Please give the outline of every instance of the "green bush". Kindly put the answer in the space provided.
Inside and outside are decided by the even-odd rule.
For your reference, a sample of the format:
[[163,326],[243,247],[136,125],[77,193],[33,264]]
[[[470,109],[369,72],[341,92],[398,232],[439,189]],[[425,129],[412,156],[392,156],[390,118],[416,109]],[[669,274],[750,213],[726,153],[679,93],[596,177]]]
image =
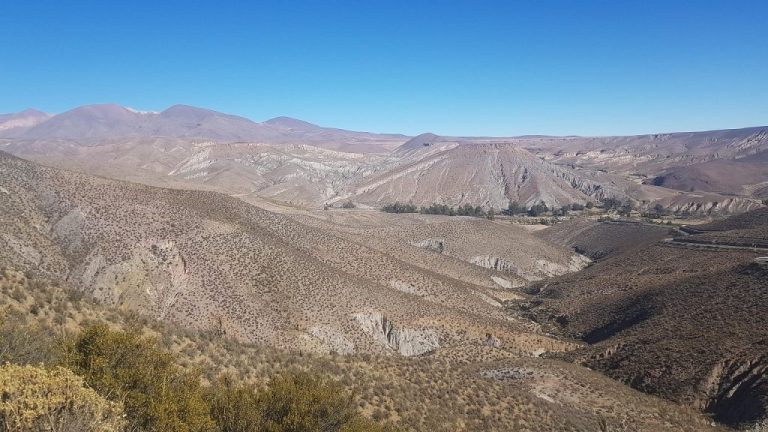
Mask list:
[[159,348],[154,340],[142,337],[137,331],[115,331],[104,325],[97,325],[85,329],[76,339],[67,345],[64,363],[85,379],[86,384],[112,400],[123,402],[130,430],[169,431],[181,431],[188,432],[212,430],[214,426],[198,375],[183,370],[175,364],[173,356]]
[[481,206],[472,206],[468,204],[455,208],[444,204],[433,204],[427,207],[423,206],[419,208],[412,204],[403,204],[396,202],[393,204],[385,205],[382,210],[389,213],[416,213],[437,215],[458,216],[489,217],[486,212]]
[[208,391],[207,399],[210,405],[211,415],[221,432],[246,432],[259,430],[262,422],[257,394],[251,386],[237,383],[236,379],[232,376],[223,376],[213,383]]
[[129,430],[190,432],[219,430],[225,432],[263,431],[268,432],[299,432],[306,431],[351,432],[385,430],[376,423],[359,416],[351,397],[339,383],[304,372],[288,373],[275,377],[264,391],[256,392],[252,386],[238,383],[234,377],[226,376],[214,381],[210,387],[204,389],[198,375],[183,370],[176,365],[174,356],[160,349],[156,341],[142,336],[136,331],[115,331],[102,324],[88,328],[66,346],[65,364],[83,377],[86,384],[109,399],[123,402]]
[[248,432],[252,431],[283,432],[325,431],[332,432],[362,432],[391,431],[390,427],[381,425],[358,414],[351,398],[340,384],[306,372],[294,372],[277,375],[263,392],[256,392],[250,385],[239,383],[233,376],[225,376],[215,381],[208,391],[207,399],[211,407],[211,414],[219,430],[223,432]]
[[339,384],[321,378],[304,372],[279,375],[271,381],[267,390],[258,397],[258,402],[262,420],[261,429],[266,432],[332,431],[342,431],[345,426],[350,425],[359,420],[353,406],[351,398]]

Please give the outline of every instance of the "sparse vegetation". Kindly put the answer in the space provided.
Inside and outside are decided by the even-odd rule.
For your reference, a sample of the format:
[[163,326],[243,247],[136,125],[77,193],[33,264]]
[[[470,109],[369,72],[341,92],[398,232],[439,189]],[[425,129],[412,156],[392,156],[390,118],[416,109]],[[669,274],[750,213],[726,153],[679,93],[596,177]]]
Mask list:
[[[0,179],[12,204],[0,207],[0,216],[9,221],[0,234],[0,264],[12,263],[28,272],[6,271],[0,279],[0,306],[10,318],[1,326],[0,353],[11,362],[65,367],[83,378],[85,385],[110,402],[120,402],[131,429],[230,430],[263,429],[269,413],[276,429],[280,423],[312,425],[327,420],[311,416],[271,415],[287,406],[340,408],[328,417],[345,419],[342,430],[369,430],[389,425],[404,430],[598,430],[599,422],[614,430],[633,421],[661,430],[706,430],[706,420],[691,411],[633,391],[581,366],[537,357],[543,351],[549,357],[578,348],[571,339],[548,336],[529,320],[512,319],[501,305],[528,299],[526,283],[579,269],[584,263],[570,249],[542,240],[548,230],[470,218],[404,217],[377,212],[351,211],[275,214],[216,193],[152,188],[37,167],[23,161],[1,159]],[[403,359],[389,343],[371,336],[352,315],[364,309],[382,310],[395,331],[435,331],[441,347],[423,356]],[[301,402],[272,398],[277,408],[265,408],[267,396],[281,381],[284,394],[310,398]],[[435,211],[482,217],[484,208],[463,206]],[[547,208],[547,216],[509,221],[546,223],[561,219]],[[291,387],[291,382],[317,382],[318,388]],[[327,395],[329,387],[337,398],[325,400],[312,395]],[[137,309],[160,321],[131,313]]]
[[[69,296],[62,287],[54,287],[42,281],[31,282],[18,272],[6,270],[7,277],[0,278],[0,303],[15,310],[34,301],[40,301],[40,315],[34,319],[27,315],[11,323],[17,333],[26,333],[25,327],[37,322],[44,333],[64,316],[67,327],[74,331],[64,344],[66,355],[51,357],[56,364],[72,364],[72,351],[79,344],[84,353],[75,354],[74,358],[96,360],[91,377],[127,392],[147,375],[178,387],[178,376],[198,376],[200,384],[191,386],[194,395],[202,389],[205,409],[206,416],[192,416],[214,424],[210,430],[233,431],[266,430],[263,426],[268,418],[275,430],[298,430],[289,425],[315,425],[326,420],[324,413],[318,419],[312,414],[334,409],[329,418],[342,419],[343,425],[327,429],[341,432],[407,430],[508,430],[528,425],[550,429],[597,430],[598,420],[612,427],[653,412],[651,422],[665,421],[672,425],[668,430],[701,430],[703,419],[657,400],[627,391],[610,380],[572,365],[561,363],[537,363],[486,347],[464,358],[437,357],[416,359],[369,355],[333,356],[300,355],[266,347],[240,343],[212,332],[199,332],[164,324],[97,305],[80,296]],[[573,401],[600,394],[581,387],[587,382],[612,396],[610,414],[597,416],[569,404],[555,412],[530,394],[527,386],[536,386],[554,379],[561,383],[556,394],[573,391]],[[484,368],[541,368],[523,381],[503,382],[478,376],[476,366]],[[138,418],[189,420],[180,415],[188,405],[181,404],[182,409],[155,410],[153,415],[131,413],[123,420],[135,425]],[[122,350],[140,360],[126,359],[127,364],[150,364],[150,372],[128,370],[118,363],[116,372],[105,371],[97,366],[115,361]],[[20,303],[9,296],[15,286],[23,286],[25,294]],[[284,407],[301,405],[297,415],[284,416]],[[183,423],[167,423],[169,431],[188,430]],[[484,406],[494,409],[494,415],[486,416],[476,410]],[[159,365],[153,365],[148,355],[137,350],[159,355]],[[103,394],[94,388],[99,397],[115,401],[115,395]],[[121,404],[107,402],[118,410]],[[140,406],[152,407],[154,400]],[[82,376],[83,383],[87,386],[88,376]]]

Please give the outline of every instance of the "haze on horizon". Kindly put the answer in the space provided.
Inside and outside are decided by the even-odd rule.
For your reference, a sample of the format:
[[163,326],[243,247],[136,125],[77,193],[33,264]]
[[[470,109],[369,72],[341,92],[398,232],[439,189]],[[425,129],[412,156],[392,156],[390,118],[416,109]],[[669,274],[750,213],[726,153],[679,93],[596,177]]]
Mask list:
[[700,3],[694,9],[684,2],[500,2],[391,2],[311,1],[247,6],[234,3],[138,2],[121,5],[82,1],[65,4],[11,2],[0,16],[0,35],[6,42],[0,72],[0,112],[15,112],[30,107],[53,113],[92,103],[116,103],[141,110],[160,111],[178,102],[261,120],[284,115],[322,125],[354,130],[415,134],[427,131],[454,136],[579,135],[620,135],[746,127],[768,124],[768,105],[764,103],[768,88],[768,29],[762,23],[768,3],[755,1]]

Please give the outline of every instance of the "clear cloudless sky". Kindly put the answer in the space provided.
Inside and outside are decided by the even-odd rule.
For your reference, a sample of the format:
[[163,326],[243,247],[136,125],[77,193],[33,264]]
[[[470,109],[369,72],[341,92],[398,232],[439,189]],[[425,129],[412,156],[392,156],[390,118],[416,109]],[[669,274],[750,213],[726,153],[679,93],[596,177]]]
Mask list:
[[580,134],[597,135],[733,128],[768,124],[768,0],[505,0],[453,0],[159,1],[2,0],[0,11],[0,112],[14,112],[29,107],[55,113],[91,103],[116,103],[143,110],[161,110],[179,102],[262,120],[283,114],[323,125],[358,130],[415,134],[427,131],[452,135]]

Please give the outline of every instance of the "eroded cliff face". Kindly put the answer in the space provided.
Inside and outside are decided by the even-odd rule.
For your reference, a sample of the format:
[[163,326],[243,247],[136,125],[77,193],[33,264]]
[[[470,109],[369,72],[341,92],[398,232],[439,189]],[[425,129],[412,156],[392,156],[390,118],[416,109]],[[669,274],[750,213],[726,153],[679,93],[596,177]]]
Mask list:
[[513,263],[498,257],[488,256],[477,256],[470,259],[471,263],[482,267],[498,271],[519,274],[519,269]]
[[445,246],[445,240],[441,238],[430,238],[426,239],[416,242],[412,242],[411,244],[418,247],[433,251],[439,253],[443,253]]
[[766,354],[761,356],[742,357],[737,355],[716,364],[712,369],[708,377],[701,382],[699,388],[701,393],[695,398],[695,403],[698,408],[713,415],[717,420],[728,424],[751,423],[768,416],[768,346],[764,346]]
[[419,206],[427,206],[437,203],[455,206],[467,204],[499,209],[506,208],[511,200],[530,206],[543,201],[551,207],[596,201],[608,196],[623,199],[630,199],[626,192],[626,182],[618,184],[617,179],[605,173],[582,170],[578,171],[566,166],[556,165],[541,159],[522,148],[511,143],[484,143],[465,142],[437,148],[427,147],[410,151],[406,157],[390,162],[388,166],[370,177],[358,179],[345,197],[357,202],[375,206],[396,202],[407,202]]
[[137,244],[127,260],[109,264],[104,255],[96,248],[88,256],[84,265],[77,269],[70,275],[70,279],[77,282],[99,300],[108,304],[133,308],[147,309],[160,319],[166,318],[172,311],[177,301],[191,286],[185,261],[172,241],[164,240],[155,240]]
[[576,254],[571,256],[568,262],[563,263],[559,263],[543,259],[536,260],[533,266],[528,268],[522,268],[509,261],[499,257],[489,256],[476,256],[470,259],[471,263],[488,269],[516,274],[526,280],[531,281],[537,281],[545,278],[562,275],[567,273],[579,271],[588,265],[591,261],[587,256]]
[[362,330],[371,336],[378,342],[390,348],[404,356],[415,356],[431,352],[437,350],[440,346],[438,333],[434,330],[430,329],[418,329],[398,327],[384,315],[379,312],[362,312],[354,314],[355,318],[361,326]]
[[686,214],[708,216],[718,216],[736,214],[742,213],[762,207],[762,204],[758,201],[753,199],[738,197],[724,197],[720,196],[712,197],[708,200],[702,199],[698,199],[694,196],[690,197],[685,196],[664,202],[669,211],[678,214]]

